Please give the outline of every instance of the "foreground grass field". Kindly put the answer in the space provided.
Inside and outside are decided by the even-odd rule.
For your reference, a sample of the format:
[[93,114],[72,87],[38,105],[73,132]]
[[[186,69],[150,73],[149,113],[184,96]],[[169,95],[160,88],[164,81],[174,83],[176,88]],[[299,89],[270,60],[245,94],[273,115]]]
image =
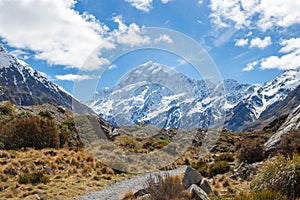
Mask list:
[[[42,199],[73,199],[75,197],[90,191],[94,191],[106,185],[111,184],[129,177],[131,176],[130,174],[120,173],[104,165],[86,150],[82,149],[75,150],[59,149],[44,149],[40,150],[14,151],[0,151],[0,199],[34,199],[38,196]],[[36,177],[38,173],[40,177]]]

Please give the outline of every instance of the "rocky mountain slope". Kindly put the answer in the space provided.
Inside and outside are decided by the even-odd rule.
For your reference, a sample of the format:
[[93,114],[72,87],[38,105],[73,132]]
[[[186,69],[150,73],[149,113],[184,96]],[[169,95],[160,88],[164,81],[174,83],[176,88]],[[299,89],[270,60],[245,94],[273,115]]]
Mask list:
[[259,130],[265,128],[266,124],[270,123],[275,120],[280,116],[288,115],[294,111],[300,104],[300,84],[297,88],[290,92],[286,98],[282,101],[279,102],[275,105],[266,109],[263,114],[259,119],[252,123],[241,128],[245,131],[252,129]]
[[296,129],[300,130],[300,104],[288,117],[286,121],[274,135],[265,143],[265,147],[267,152],[271,152],[272,150],[276,149],[276,147],[280,142],[282,137],[286,135],[292,130],[296,130]]
[[[238,131],[245,130],[245,127],[253,122],[258,119],[262,119],[261,122],[273,117],[273,120],[280,115],[292,110],[290,109],[284,110],[284,108],[287,104],[280,104],[287,96],[292,91],[300,84],[300,70],[288,70],[273,80],[268,82],[263,85],[257,90],[255,92],[239,102],[230,112],[226,119],[225,126],[226,127],[232,130]],[[291,108],[295,106],[295,104],[291,102],[289,107]],[[277,103],[281,105],[281,106],[276,107]],[[290,101],[286,100],[286,103]],[[276,108],[272,110],[275,106]]]
[[34,70],[26,63],[18,59],[6,51],[3,46],[0,45],[0,101],[9,101],[17,105],[36,105],[40,104],[51,103],[62,106],[68,109],[76,107],[76,111],[81,112],[87,111],[92,112],[89,108],[79,102],[69,94],[57,85],[47,80],[47,78],[40,73]]
[[126,75],[118,85],[110,89],[104,89],[97,92],[89,105],[94,111],[106,120],[115,125],[150,124],[160,127],[169,128],[181,128],[188,129],[196,127],[204,128],[215,125],[224,126],[232,130],[241,130],[258,119],[268,115],[269,110],[285,99],[289,93],[299,85],[300,81],[300,70],[293,70],[287,71],[273,80],[261,85],[240,84],[235,80],[227,79],[220,83],[213,83],[208,80],[194,80],[157,63],[149,62],[137,67]]

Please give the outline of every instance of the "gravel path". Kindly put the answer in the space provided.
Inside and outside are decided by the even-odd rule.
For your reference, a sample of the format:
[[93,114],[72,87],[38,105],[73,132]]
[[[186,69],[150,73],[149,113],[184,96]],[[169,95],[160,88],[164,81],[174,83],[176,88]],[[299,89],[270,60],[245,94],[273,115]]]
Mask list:
[[145,182],[150,175],[160,174],[164,176],[167,172],[169,175],[178,175],[182,173],[186,170],[187,166],[184,166],[174,170],[165,171],[161,171],[148,173],[138,175],[129,179],[128,179],[121,181],[109,186],[107,186],[96,192],[89,193],[82,196],[77,199],[80,200],[118,200],[123,194],[129,190],[133,190],[133,194],[139,190],[143,189]]

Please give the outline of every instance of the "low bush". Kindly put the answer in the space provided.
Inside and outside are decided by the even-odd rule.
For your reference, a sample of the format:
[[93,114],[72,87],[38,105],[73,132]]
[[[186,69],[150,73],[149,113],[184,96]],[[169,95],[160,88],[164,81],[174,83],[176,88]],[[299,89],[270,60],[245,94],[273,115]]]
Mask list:
[[40,116],[48,119],[54,119],[54,118],[51,113],[47,110],[45,111],[40,111],[39,114]]
[[210,178],[218,174],[223,174],[228,172],[232,169],[231,168],[228,162],[226,161],[218,161],[214,163],[209,166],[208,171],[208,177],[210,177]]
[[292,156],[293,153],[300,153],[300,130],[295,130],[293,131],[292,131],[287,135],[282,138],[280,143],[278,146],[279,152],[284,155],[287,156]]
[[265,190],[269,190],[275,192],[279,192],[283,195],[287,196],[289,200],[290,199],[295,199],[300,197],[300,155],[295,155],[291,158],[286,158],[280,154],[277,159],[268,163],[264,168],[262,172],[254,179],[250,187],[255,191]]
[[55,121],[43,118],[36,116],[28,118],[22,118],[14,120],[1,127],[0,134],[0,141],[3,142],[6,149],[18,149],[30,147],[38,149],[41,149],[46,147],[57,148],[59,147],[59,135],[57,130],[57,126]]
[[264,142],[262,139],[258,138],[254,138],[254,139],[251,138],[247,138],[242,142],[240,147],[238,151],[237,157],[240,162],[245,162],[250,164],[253,163],[262,161],[264,158]]
[[13,104],[8,101],[3,101],[5,102],[1,102],[0,105],[0,114],[7,115],[8,115],[12,114],[14,110],[13,105]]
[[35,172],[31,173],[27,173],[19,176],[18,181],[18,183],[23,184],[34,184],[43,183],[45,184],[49,182],[50,181],[48,177],[47,177],[41,172]]
[[191,193],[188,192],[182,183],[182,181],[180,177],[167,175],[165,176],[157,175],[155,176],[151,176],[147,179],[146,184],[146,193],[150,195],[147,199],[150,200],[181,200],[179,199],[191,200],[193,199]]
[[158,141],[154,141],[153,144],[154,148],[161,149],[166,146],[172,141],[169,140],[156,140]]

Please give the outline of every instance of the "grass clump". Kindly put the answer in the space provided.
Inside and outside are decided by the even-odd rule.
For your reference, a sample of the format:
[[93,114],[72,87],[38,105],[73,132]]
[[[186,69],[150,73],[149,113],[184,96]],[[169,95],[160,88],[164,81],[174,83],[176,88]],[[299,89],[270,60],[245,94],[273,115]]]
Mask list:
[[261,190],[263,191],[259,191],[253,192],[249,194],[240,194],[235,197],[234,200],[287,200],[287,198],[283,195],[278,192],[274,192],[267,190]]
[[153,144],[154,148],[161,149],[166,146],[172,141],[169,140],[157,140],[153,142]]
[[210,178],[218,174],[223,174],[228,172],[232,169],[231,168],[228,162],[226,161],[218,161],[214,163],[209,166],[208,171],[208,177],[210,177]]
[[178,200],[182,199],[191,200],[193,199],[192,195],[186,189],[182,183],[181,177],[177,176],[172,176],[168,175],[164,176],[158,175],[154,175],[156,176],[151,176],[147,179],[146,184],[146,193],[150,196],[146,199],[148,200],[168,200],[172,199],[173,200]]
[[35,184],[42,183],[46,184],[46,183],[50,182],[49,178],[46,176],[41,172],[34,172],[32,173],[26,173],[22,175],[20,175],[18,179],[18,183],[23,184]]
[[235,160],[233,154],[229,153],[224,153],[220,155],[215,158],[215,162],[222,161],[233,162]]
[[265,166],[263,170],[252,182],[251,186],[253,190],[258,191],[265,190],[269,190],[274,192],[278,192],[288,197],[288,199],[295,199],[300,197],[300,155],[294,155],[290,158],[286,158],[280,154],[275,161],[270,162]]
[[0,103],[0,114],[5,115],[10,115],[14,112],[14,108],[12,103],[8,101],[3,101],[5,102]]

